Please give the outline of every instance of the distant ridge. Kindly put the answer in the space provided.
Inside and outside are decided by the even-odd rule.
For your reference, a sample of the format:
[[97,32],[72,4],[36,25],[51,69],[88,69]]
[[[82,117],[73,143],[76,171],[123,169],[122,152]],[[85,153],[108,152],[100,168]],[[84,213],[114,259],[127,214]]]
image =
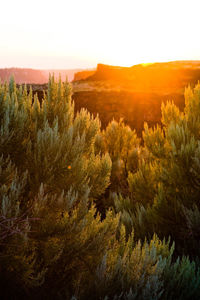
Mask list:
[[0,69],[0,77],[1,81],[9,81],[10,75],[14,75],[16,83],[19,84],[24,84],[22,83],[31,84],[44,84],[48,82],[49,77],[49,73],[53,74],[54,72],[55,78],[59,79],[58,78],[60,73],[62,81],[65,81],[66,77],[68,78],[68,81],[72,81],[74,77],[74,74],[78,72],[83,71],[83,69],[58,69],[40,70],[28,68],[3,68],[5,69]]
[[95,73],[87,78],[88,81],[110,81],[121,84],[124,86],[129,87],[133,89],[137,89],[147,90],[168,88],[180,88],[184,87],[190,83],[196,83],[200,78],[200,61],[173,61],[171,62],[156,63],[144,64],[140,64],[129,67],[112,66],[108,65],[100,64],[97,65],[97,69]]
[[200,61],[187,60],[187,61],[157,62],[155,63],[139,64],[128,67],[115,66],[102,64],[98,64],[96,69],[53,69],[45,70],[26,68],[5,68],[0,69],[0,77],[1,81],[9,80],[10,76],[14,75],[15,79],[18,84],[24,83],[31,84],[43,84],[48,82],[49,73],[54,74],[57,79],[58,79],[60,73],[63,82],[67,77],[70,82],[73,81],[85,80],[92,81],[110,81],[119,82],[134,88],[140,88],[145,86],[148,88],[171,86],[175,87],[180,86],[180,81],[182,81],[181,86],[185,86],[189,81],[192,82],[198,78],[200,78]]
[[9,81],[9,77],[10,79],[11,75],[15,75],[14,76],[16,83],[20,84],[25,83],[32,83],[36,84],[40,83],[43,84],[47,82],[46,80],[46,76],[43,74],[41,70],[37,70],[26,68],[28,69],[14,68],[7,68],[3,69],[0,69],[0,77],[1,81]]

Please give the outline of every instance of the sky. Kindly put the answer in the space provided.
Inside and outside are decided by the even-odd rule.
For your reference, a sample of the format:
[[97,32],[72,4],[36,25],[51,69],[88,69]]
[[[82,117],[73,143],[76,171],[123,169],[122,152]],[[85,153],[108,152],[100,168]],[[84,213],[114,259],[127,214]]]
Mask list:
[[115,0],[33,0],[2,0],[1,4],[0,31],[0,68],[11,67],[22,67],[40,69],[61,69],[84,68],[93,68],[99,63],[123,66],[130,66],[141,63],[157,62],[177,60],[200,60],[200,28],[199,21],[200,1],[192,0],[188,1],[182,0],[125,0],[121,1]]

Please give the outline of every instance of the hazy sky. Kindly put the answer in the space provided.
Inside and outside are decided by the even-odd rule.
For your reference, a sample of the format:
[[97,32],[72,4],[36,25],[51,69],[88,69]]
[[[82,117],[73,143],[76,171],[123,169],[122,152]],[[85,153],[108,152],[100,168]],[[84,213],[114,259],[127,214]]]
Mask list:
[[48,0],[3,0],[0,6],[1,11],[0,24],[0,67],[14,67],[51,68],[85,68],[94,67],[99,62],[107,64],[130,66],[134,64],[161,61],[190,59],[195,60],[200,60],[200,0],[195,1],[173,0],[125,0],[121,1],[115,0],[58,0],[54,1]]

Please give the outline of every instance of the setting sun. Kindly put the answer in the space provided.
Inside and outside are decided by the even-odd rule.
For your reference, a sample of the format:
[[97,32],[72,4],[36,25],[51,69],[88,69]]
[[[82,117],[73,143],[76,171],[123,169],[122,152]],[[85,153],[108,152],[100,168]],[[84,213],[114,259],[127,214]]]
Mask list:
[[200,5],[199,1],[176,1],[144,0],[138,1],[132,0],[116,1],[73,0],[75,1],[62,0],[54,1],[48,0],[38,1],[12,0],[1,3],[1,9],[2,13],[0,21],[1,40],[0,45],[0,67],[13,67],[54,68],[81,68],[95,67],[98,62],[115,65],[130,66],[139,63],[146,63],[158,61],[182,60],[189,59],[195,60],[200,59],[199,22],[199,11]]

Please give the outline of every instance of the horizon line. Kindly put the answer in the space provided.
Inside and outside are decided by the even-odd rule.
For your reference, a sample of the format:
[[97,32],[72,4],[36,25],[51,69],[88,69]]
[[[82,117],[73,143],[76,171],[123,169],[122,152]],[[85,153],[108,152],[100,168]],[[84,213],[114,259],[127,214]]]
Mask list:
[[43,68],[25,67],[19,67],[15,66],[9,67],[1,67],[0,65],[0,69],[21,69],[38,70],[44,71],[53,70],[63,70],[61,71],[70,70],[93,70],[97,68],[99,64],[100,65],[104,65],[111,66],[122,67],[127,68],[139,65],[151,64],[164,63],[181,62],[200,62],[200,59],[187,59],[185,60],[181,59],[179,60],[159,61],[149,62],[144,63],[144,62],[134,64],[129,66],[125,66],[117,64],[111,64],[101,63],[97,63],[97,65],[93,67],[88,67],[82,68],[84,67],[65,68]]

